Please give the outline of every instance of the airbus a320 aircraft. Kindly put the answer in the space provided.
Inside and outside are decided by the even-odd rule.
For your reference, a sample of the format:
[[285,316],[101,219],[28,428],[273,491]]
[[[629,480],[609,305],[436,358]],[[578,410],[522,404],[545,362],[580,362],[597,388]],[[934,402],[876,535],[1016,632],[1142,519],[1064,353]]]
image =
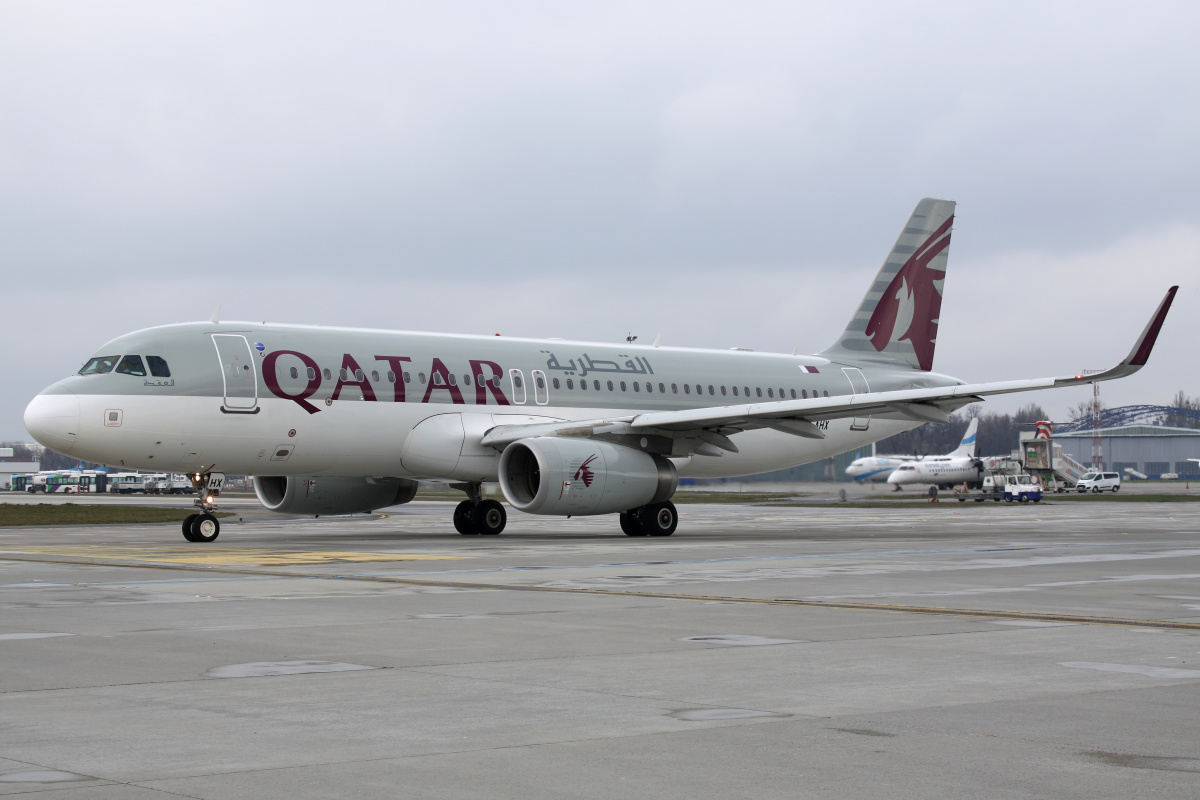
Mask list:
[[670,501],[680,476],[739,476],[795,466],[849,450],[929,422],[946,422],[950,412],[990,395],[1092,383],[1131,375],[1145,364],[1177,289],[1172,286],[1128,356],[1118,366],[1094,375],[970,384],[932,371],[955,203],[925,198],[918,205],[848,325],[832,346],[813,356],[216,321],[171,325],[129,333],[102,346],[77,373],[47,388],[26,407],[25,426],[37,441],[62,454],[114,466],[191,474],[201,494],[182,531],[189,541],[213,541],[220,530],[212,511],[226,473],[253,475],[257,498],[270,510],[293,514],[340,514],[368,511],[410,501],[421,478],[451,481],[468,496],[453,512],[454,527],[462,534],[499,534],[507,522],[503,504],[480,496],[483,482],[497,482],[510,506],[526,513],[567,516],[618,513],[622,530],[630,536],[668,536],[676,530],[678,512]]
[[[856,459],[845,469],[845,473],[860,483],[867,482],[891,482],[890,478],[894,472],[907,466],[925,460],[924,456],[909,456],[894,455],[890,456],[870,456]],[[931,457],[934,460],[964,455],[974,455],[978,418],[972,418],[959,446],[947,456]]]

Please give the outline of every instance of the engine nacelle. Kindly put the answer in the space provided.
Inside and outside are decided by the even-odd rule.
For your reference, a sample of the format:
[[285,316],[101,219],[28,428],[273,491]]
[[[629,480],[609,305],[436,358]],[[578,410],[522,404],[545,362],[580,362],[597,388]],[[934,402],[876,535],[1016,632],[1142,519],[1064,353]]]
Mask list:
[[591,515],[621,512],[671,498],[678,484],[678,476],[674,465],[666,459],[627,447],[590,439],[537,437],[515,441],[504,449],[499,462],[499,481],[506,500],[516,509],[527,513],[549,515]]
[[288,514],[319,515],[333,515],[366,512],[411,501],[417,492],[417,481],[390,477],[335,477],[259,476],[254,478],[254,488],[260,503],[270,511]]

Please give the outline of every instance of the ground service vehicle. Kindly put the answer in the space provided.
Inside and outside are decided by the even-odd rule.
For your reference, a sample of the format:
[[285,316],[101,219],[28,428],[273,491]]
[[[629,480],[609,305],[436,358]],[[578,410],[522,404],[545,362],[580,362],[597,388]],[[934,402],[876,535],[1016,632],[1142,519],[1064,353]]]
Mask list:
[[1076,485],[1076,490],[1081,493],[1089,491],[1096,493],[1107,491],[1118,492],[1121,485],[1121,475],[1116,472],[1087,472]]

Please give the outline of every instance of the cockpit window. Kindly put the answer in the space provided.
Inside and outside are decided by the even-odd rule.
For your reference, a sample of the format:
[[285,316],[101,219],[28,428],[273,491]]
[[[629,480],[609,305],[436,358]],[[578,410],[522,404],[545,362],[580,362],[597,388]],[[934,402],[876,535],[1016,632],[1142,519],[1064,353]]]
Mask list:
[[148,355],[146,359],[151,375],[155,377],[167,378],[172,377],[167,362],[163,358],[153,355]]
[[79,371],[79,375],[105,374],[111,372],[116,364],[120,356],[114,355],[91,358]]
[[142,377],[146,376],[146,371],[140,356],[136,355],[126,355],[120,361],[116,368],[117,373],[127,374]]

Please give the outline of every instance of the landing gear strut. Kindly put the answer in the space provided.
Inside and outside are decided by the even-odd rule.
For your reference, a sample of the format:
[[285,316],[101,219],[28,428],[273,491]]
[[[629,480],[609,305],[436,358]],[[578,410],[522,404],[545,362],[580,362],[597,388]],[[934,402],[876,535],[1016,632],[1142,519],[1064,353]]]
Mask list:
[[469,497],[455,508],[453,519],[456,530],[463,535],[497,535],[502,532],[506,524],[506,512],[504,506],[496,500],[482,498],[480,483],[451,483],[451,488],[462,490]]
[[223,486],[225,476],[221,473],[195,473],[189,477],[198,494],[194,504],[201,512],[187,516],[182,524],[182,532],[185,539],[190,542],[212,542],[218,537],[220,530],[219,520],[211,513],[216,508],[215,501]]
[[620,523],[622,531],[629,536],[671,536],[675,531],[678,524],[678,514],[675,505],[668,501],[664,501],[633,509],[620,514]]

